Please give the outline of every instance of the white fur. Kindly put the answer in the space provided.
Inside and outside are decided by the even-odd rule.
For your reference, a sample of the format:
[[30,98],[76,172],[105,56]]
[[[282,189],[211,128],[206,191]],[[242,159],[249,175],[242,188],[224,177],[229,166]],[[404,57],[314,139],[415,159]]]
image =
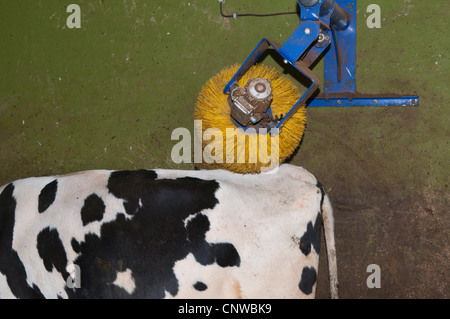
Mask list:
[[[303,267],[313,267],[318,271],[319,256],[313,248],[308,256],[303,255],[299,247],[299,240],[305,232],[309,222],[314,223],[319,212],[322,196],[314,176],[302,168],[284,164],[275,171],[256,175],[241,175],[222,170],[200,171],[154,170],[158,175],[158,179],[174,179],[184,177],[194,177],[207,180],[215,180],[220,184],[216,196],[219,203],[215,208],[198,212],[207,216],[210,223],[210,230],[205,234],[208,243],[231,243],[239,253],[241,263],[239,267],[220,267],[216,264],[205,266],[198,264],[192,254],[176,262],[174,270],[180,286],[176,297],[166,292],[166,298],[314,298],[316,284],[311,295],[304,295],[298,287]],[[77,256],[71,245],[71,238],[83,243],[88,232],[99,236],[102,223],[114,220],[119,212],[129,219],[133,217],[126,215],[123,201],[110,194],[107,188],[108,179],[112,171],[96,170],[55,177],[30,178],[14,182],[14,196],[17,201],[13,245],[25,267],[29,286],[36,284],[44,295],[49,298],[68,297],[64,290],[66,283],[57,271],[47,272],[36,248],[36,238],[40,231],[48,227],[57,229],[68,258],[68,264],[72,264]],[[337,298],[337,271],[332,209],[328,197],[324,195],[323,216],[330,271],[331,295]],[[85,199],[94,193],[106,204],[103,220],[83,226],[79,215]],[[41,215],[37,210],[38,196],[43,188],[56,178],[58,179],[58,190],[54,203]],[[114,284],[132,293],[136,286],[131,272],[128,268],[124,273],[118,273]],[[0,273],[0,298],[13,297],[4,276]],[[205,283],[209,288],[204,291],[196,291],[191,284],[198,281]],[[184,220],[186,226],[189,220]]]

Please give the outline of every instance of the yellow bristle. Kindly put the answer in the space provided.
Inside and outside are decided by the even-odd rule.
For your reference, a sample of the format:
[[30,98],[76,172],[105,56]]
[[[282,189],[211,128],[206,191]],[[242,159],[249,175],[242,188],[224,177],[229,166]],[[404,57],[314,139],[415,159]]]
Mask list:
[[[208,164],[204,159],[201,163],[196,163],[197,168],[208,169],[222,169],[245,174],[249,173],[253,174],[259,173],[275,164],[281,164],[292,154],[299,144],[305,128],[306,118],[305,106],[301,106],[298,110],[285,124],[277,139],[267,134],[253,133],[248,135],[244,142],[245,133],[241,131],[235,131],[237,138],[226,133],[228,129],[237,129],[230,116],[230,108],[227,100],[228,96],[222,92],[224,87],[239,69],[239,65],[234,65],[223,70],[208,81],[200,91],[197,101],[195,113],[195,120],[202,120],[202,135],[208,129],[208,133],[214,137],[210,140],[202,138],[202,149],[206,155],[211,153],[213,157]],[[239,86],[244,87],[248,80],[254,78],[265,78],[271,80],[273,99],[271,106],[273,115],[286,115],[301,97],[297,87],[286,77],[281,75],[275,68],[258,64],[252,67],[238,82]],[[249,150],[259,150],[260,146],[264,147],[266,140],[269,157],[278,160],[267,163],[267,159],[261,158],[258,151],[252,155],[256,156],[256,163],[253,157],[249,157]],[[245,162],[238,161],[238,155],[245,151]],[[227,155],[226,148],[234,149],[234,158],[230,158],[231,152]],[[270,154],[271,148],[276,153]]]

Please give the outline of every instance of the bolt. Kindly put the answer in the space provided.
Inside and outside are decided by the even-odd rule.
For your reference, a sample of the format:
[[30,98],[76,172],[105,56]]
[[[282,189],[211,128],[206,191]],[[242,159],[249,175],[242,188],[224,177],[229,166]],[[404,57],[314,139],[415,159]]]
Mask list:
[[343,102],[341,100],[337,100],[337,103],[340,104]]
[[260,83],[258,83],[257,85],[256,83],[255,89],[258,93],[262,93],[265,92],[266,88],[264,84]]
[[310,34],[311,33],[311,29],[310,28],[306,28],[305,30],[305,34]]
[[300,3],[305,6],[311,7],[316,5],[321,1],[319,0],[301,0]]
[[286,64],[288,64],[288,62],[285,58],[283,62]]
[[373,103],[376,104],[378,103],[378,100],[374,99],[376,100],[373,100]]

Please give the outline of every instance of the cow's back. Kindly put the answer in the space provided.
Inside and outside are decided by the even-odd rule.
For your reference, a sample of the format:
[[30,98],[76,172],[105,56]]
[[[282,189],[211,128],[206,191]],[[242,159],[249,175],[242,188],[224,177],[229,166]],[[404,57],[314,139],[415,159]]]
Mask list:
[[293,298],[314,297],[320,249],[321,207],[325,195],[313,176],[300,167],[282,165],[276,173],[256,175],[240,175],[222,171],[186,171],[164,170],[114,171],[90,171],[62,176],[23,179],[5,186],[0,196],[0,297],[37,298],[234,298]]

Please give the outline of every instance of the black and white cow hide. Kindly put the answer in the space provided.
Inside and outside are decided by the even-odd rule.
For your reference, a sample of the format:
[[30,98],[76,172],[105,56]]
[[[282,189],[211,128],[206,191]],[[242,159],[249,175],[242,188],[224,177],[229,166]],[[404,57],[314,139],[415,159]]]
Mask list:
[[257,175],[240,175],[221,170],[209,171],[148,170],[128,171],[88,171],[62,176],[31,178],[16,181],[0,188],[0,298],[314,298],[316,289],[322,222],[324,227],[330,275],[331,297],[337,298],[337,272],[332,209],[328,197],[313,175],[302,168],[284,164],[275,171]]

